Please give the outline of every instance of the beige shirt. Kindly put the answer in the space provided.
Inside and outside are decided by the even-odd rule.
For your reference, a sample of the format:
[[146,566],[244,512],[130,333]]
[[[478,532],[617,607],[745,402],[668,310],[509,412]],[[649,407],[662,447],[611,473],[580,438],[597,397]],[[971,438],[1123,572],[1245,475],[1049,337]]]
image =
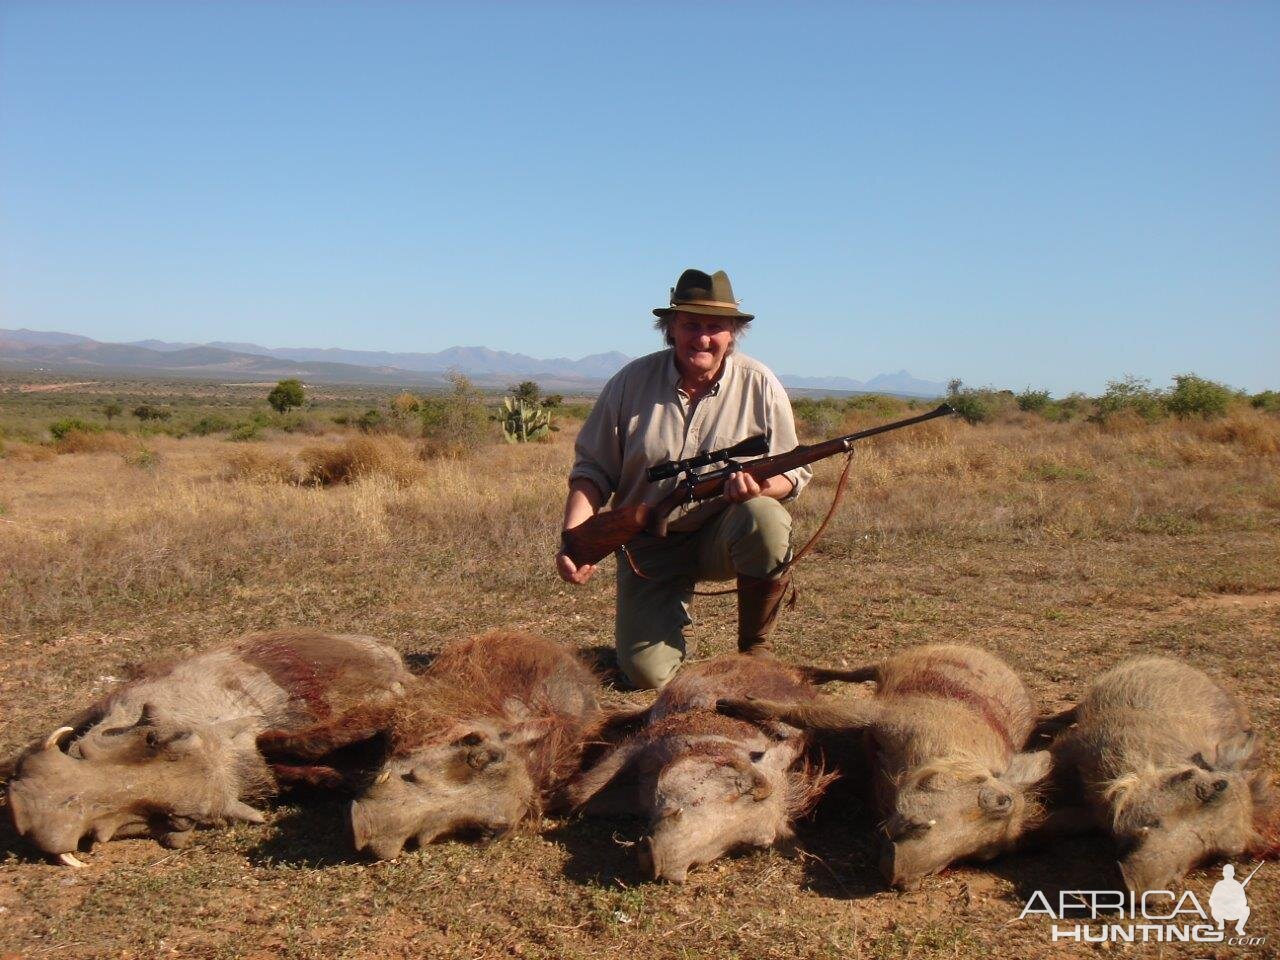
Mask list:
[[[798,445],[789,398],[775,375],[760,362],[735,352],[726,356],[722,375],[710,391],[692,405],[681,389],[673,350],[667,349],[632,361],[609,380],[578,435],[570,480],[585,478],[597,486],[614,507],[661,500],[678,483],[676,478],[651,483],[645,477],[646,468],[667,460],[684,459],[700,453],[724,448],[761,433],[769,435],[769,454],[788,452]],[[786,500],[795,498],[811,478],[811,470],[805,467],[783,473],[794,485]],[[673,522],[687,511],[684,507],[672,515]],[[717,469],[715,464],[698,472]]]

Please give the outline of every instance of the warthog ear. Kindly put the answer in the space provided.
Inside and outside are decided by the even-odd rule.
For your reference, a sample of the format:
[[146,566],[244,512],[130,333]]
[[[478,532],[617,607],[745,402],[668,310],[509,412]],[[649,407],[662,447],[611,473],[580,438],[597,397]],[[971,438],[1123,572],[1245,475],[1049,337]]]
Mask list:
[[174,757],[190,753],[201,748],[203,744],[201,738],[191,729],[185,729],[162,735],[153,730],[148,730],[145,736],[147,746],[159,752],[163,752]]
[[999,778],[1004,784],[1019,790],[1024,790],[1043,780],[1050,772],[1052,760],[1049,750],[1015,754],[1008,767]]
[[511,732],[507,742],[516,745],[526,745],[536,742],[549,734],[554,727],[556,722],[555,717],[543,717],[538,719],[525,721],[518,724]]
[[507,720],[513,723],[517,723],[527,720],[531,717],[531,712],[529,706],[523,701],[516,697],[509,697],[503,701],[502,708],[503,713]]
[[773,789],[764,773],[745,761],[739,760],[731,764],[735,774],[733,781],[738,791],[739,795],[744,796],[748,794],[756,801],[761,801],[771,795]]
[[1254,759],[1258,748],[1258,740],[1253,730],[1247,730],[1219,744],[1216,750],[1212,769],[1216,771],[1230,771],[1239,770],[1249,767]]

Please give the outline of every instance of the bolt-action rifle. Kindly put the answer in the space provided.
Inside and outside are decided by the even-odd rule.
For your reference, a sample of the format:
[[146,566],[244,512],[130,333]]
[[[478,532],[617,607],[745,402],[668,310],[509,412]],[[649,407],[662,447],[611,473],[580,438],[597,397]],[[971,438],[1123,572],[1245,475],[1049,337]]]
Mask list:
[[[954,409],[945,403],[926,414],[882,425],[810,445],[801,445],[787,452],[739,464],[734,458],[765,453],[769,447],[766,435],[753,437],[727,448],[698,455],[684,460],[668,461],[648,469],[647,478],[653,482],[684,474],[671,493],[655,503],[631,505],[601,512],[562,534],[564,552],[577,566],[596,563],[643,533],[661,537],[666,535],[668,519],[676,509],[685,504],[721,497],[726,481],[737,472],[747,473],[759,483],[780,474],[847,451],[859,440],[954,413]],[[724,466],[701,474],[694,473],[696,469],[717,463]]]

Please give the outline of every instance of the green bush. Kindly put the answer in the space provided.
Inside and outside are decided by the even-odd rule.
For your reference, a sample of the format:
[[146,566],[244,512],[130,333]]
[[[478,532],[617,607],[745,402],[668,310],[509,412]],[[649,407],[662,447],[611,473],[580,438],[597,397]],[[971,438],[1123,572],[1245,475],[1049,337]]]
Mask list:
[[1029,386],[1015,397],[1019,409],[1026,412],[1044,413],[1052,402],[1049,391],[1045,390],[1033,390]]
[[100,425],[87,422],[78,418],[62,418],[50,424],[49,431],[55,441],[63,441],[71,431],[78,431],[84,433],[101,433],[103,429]]
[[268,395],[267,400],[270,406],[279,413],[284,413],[292,408],[302,406],[305,401],[303,385],[300,380],[292,378],[280,380]]
[[1075,392],[1060,400],[1051,401],[1041,413],[1045,418],[1054,422],[1066,422],[1079,418],[1086,418],[1092,416],[1095,410],[1094,401],[1083,393]]
[[522,401],[531,406],[540,406],[541,394],[541,388],[535,381],[527,380],[508,388],[514,399],[518,401]]
[[904,408],[911,408],[915,401],[905,401],[900,398],[876,393],[857,395],[847,398],[844,405],[845,411],[870,411],[882,417],[889,417],[903,412]]
[[233,422],[217,414],[203,417],[190,427],[189,432],[197,436],[204,436],[229,430],[234,426]]
[[989,421],[993,418],[997,409],[997,394],[991,390],[980,390],[964,387],[961,380],[955,378],[949,382],[946,401],[963,419],[972,424]]
[[240,442],[257,440],[260,435],[260,426],[257,422],[249,421],[238,425],[228,434],[228,441]]
[[838,401],[831,398],[816,399],[801,396],[792,402],[793,415],[800,432],[806,435],[827,438],[835,436],[843,417]]
[[374,432],[380,429],[383,423],[383,416],[377,409],[371,408],[357,418],[355,418],[354,423],[361,432],[367,433]]
[[1188,373],[1174,376],[1175,387],[1165,396],[1165,407],[1173,414],[1180,417],[1191,417],[1212,418],[1224,415],[1236,395],[1231,389],[1221,384]]
[[1254,395],[1250,398],[1251,407],[1272,413],[1280,413],[1280,391],[1268,390]]
[[450,456],[468,452],[478,447],[493,434],[483,396],[465,375],[455,372],[448,375],[453,388],[448,394],[423,397],[420,412],[426,453]]
[[562,403],[551,408],[553,413],[557,418],[584,421],[590,413],[592,405],[590,403],[578,402],[576,403]]
[[172,414],[171,410],[149,404],[141,404],[133,409],[132,414],[139,420],[144,422],[162,420],[168,420]]
[[1148,379],[1128,375],[1122,380],[1108,381],[1106,392],[1097,400],[1095,419],[1104,420],[1124,412],[1134,412],[1147,421],[1155,421],[1165,416],[1167,412],[1164,394],[1160,389],[1152,388]]

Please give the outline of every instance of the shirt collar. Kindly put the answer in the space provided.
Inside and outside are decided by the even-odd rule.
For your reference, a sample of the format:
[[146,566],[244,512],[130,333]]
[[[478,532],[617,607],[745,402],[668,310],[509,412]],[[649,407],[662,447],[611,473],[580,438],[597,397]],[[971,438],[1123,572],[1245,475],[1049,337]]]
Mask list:
[[[730,375],[734,361],[734,353],[727,353],[722,365],[721,374],[708,392],[708,396],[717,396],[721,390],[722,386]],[[680,376],[675,360],[674,347],[668,347],[669,361],[666,366],[666,375],[667,385],[675,390],[679,390]]]

